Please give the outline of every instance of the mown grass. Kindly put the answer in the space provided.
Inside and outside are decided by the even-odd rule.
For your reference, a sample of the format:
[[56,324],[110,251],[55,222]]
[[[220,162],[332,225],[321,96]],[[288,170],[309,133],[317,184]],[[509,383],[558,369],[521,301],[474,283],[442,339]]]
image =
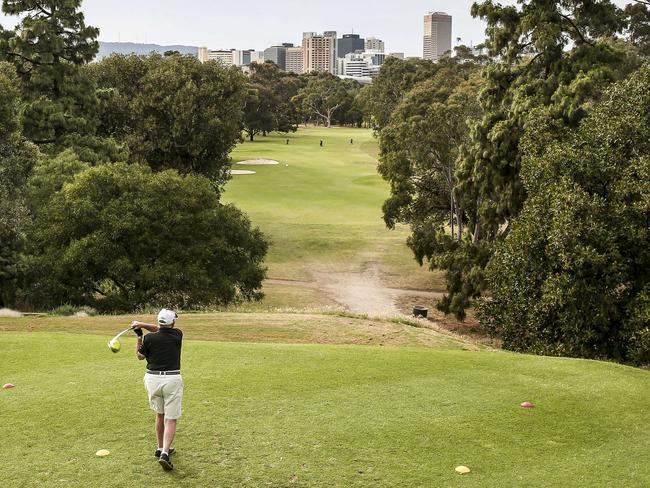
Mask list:
[[[186,315],[183,360],[185,388],[184,414],[179,424],[174,472],[165,474],[153,460],[153,421],[142,384],[143,365],[132,356],[132,340],[125,340],[123,352],[114,355],[106,348],[107,335],[83,334],[83,324],[48,318],[42,319],[53,332],[0,332],[1,382],[13,382],[17,388],[0,391],[3,448],[0,486],[15,487],[294,487],[645,487],[650,477],[650,426],[648,422],[650,373],[613,364],[587,361],[526,356],[500,352],[421,348],[401,348],[292,344],[230,343],[191,340],[204,334]],[[468,476],[458,476],[453,469],[462,463],[473,470]],[[518,407],[523,400],[535,401],[537,407],[529,412]],[[96,458],[95,451],[104,448],[112,452],[107,458]],[[107,327],[101,319],[91,319],[92,327]]]
[[[271,246],[267,261],[270,278],[304,280],[311,279],[310,271],[358,271],[367,261],[378,262],[381,266],[387,286],[408,286],[419,288],[439,285],[439,281],[415,262],[405,243],[408,232],[404,227],[394,231],[387,230],[382,219],[382,205],[389,194],[388,186],[376,172],[378,146],[370,130],[334,128],[330,129],[302,128],[296,133],[288,135],[274,134],[240,145],[232,154],[234,162],[258,158],[276,159],[281,165],[246,167],[258,173],[252,176],[235,176],[226,186],[224,200],[235,204],[247,212],[254,224],[260,227],[271,239]],[[320,140],[324,140],[324,147],[320,147]],[[295,305],[289,301],[283,305]]]

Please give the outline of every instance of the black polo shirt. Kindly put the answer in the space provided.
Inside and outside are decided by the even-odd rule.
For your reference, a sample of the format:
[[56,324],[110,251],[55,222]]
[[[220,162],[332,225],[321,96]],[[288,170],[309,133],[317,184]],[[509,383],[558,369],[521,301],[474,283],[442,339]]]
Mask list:
[[147,369],[154,371],[171,371],[180,370],[181,351],[183,334],[180,329],[172,328],[165,328],[161,327],[158,332],[148,334],[143,337],[142,344],[139,350],[140,354],[144,355],[147,360]]

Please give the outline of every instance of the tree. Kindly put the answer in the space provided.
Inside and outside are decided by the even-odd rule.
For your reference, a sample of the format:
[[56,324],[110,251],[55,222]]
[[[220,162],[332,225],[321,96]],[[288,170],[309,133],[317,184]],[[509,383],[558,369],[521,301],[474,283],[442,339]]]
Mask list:
[[[69,176],[79,164],[69,160],[58,164],[64,174],[57,177],[62,184],[48,187],[52,193],[46,205],[40,206],[30,227],[28,251],[23,259],[22,298],[26,304],[43,310],[65,303],[92,306],[103,311],[132,311],[139,307],[166,304],[185,308],[232,303],[239,300],[258,299],[265,271],[261,264],[267,250],[267,244],[259,230],[252,228],[247,218],[233,206],[221,206],[208,178],[192,175],[182,176],[172,170],[155,173],[145,165],[118,163],[91,167]],[[48,180],[32,181],[32,191],[40,191],[41,198],[49,191],[40,186]]]
[[25,185],[31,170],[39,156],[37,148],[23,137],[21,133],[20,114],[21,110],[19,84],[14,68],[6,62],[0,62],[0,306],[13,305],[19,253],[22,247],[24,230],[28,216],[25,199]]
[[646,57],[650,57],[650,1],[639,1],[634,4],[628,4],[625,8],[625,13],[628,18],[628,32],[630,40],[639,50],[642,55]]
[[[391,196],[383,205],[384,220],[390,229],[398,223],[410,225],[412,233],[407,242],[421,266],[425,259],[429,260],[432,268],[446,268],[458,266],[453,260],[454,253],[463,245],[466,219],[464,211],[453,192],[457,184],[456,165],[461,147],[469,140],[469,121],[478,118],[481,112],[478,102],[478,94],[483,85],[476,64],[473,72],[467,70],[467,65],[450,64],[444,69],[440,69],[432,79],[417,84],[397,107],[380,133],[380,157],[379,172],[390,184]],[[449,278],[449,292],[458,285]],[[445,297],[441,304],[443,308],[447,307],[449,298]]]
[[294,103],[301,107],[304,112],[309,116],[314,117],[318,120],[322,120],[326,127],[331,127],[333,118],[338,109],[342,107],[346,102],[348,95],[342,82],[340,79],[328,73],[320,73],[314,76],[311,76],[305,87],[300,90],[294,99]]
[[496,335],[503,338],[504,347],[517,351],[628,361],[640,364],[650,364],[650,138],[650,68],[646,67],[633,75],[630,80],[615,84],[576,131],[562,138],[557,139],[557,121],[549,109],[539,109],[531,117],[537,128],[536,133],[526,135],[521,143],[523,153],[521,177],[528,195],[521,214],[513,222],[511,232],[497,250],[486,270],[492,295],[482,302],[480,320]]
[[403,60],[389,57],[381,68],[379,75],[375,78],[371,87],[364,89],[364,112],[376,129],[380,130],[389,123],[391,114],[412,88],[417,84],[434,76],[438,69],[437,65],[427,60],[415,59]]
[[[489,1],[473,4],[472,15],[487,21],[487,46],[491,56],[501,61],[486,66],[484,74],[487,84],[481,95],[484,116],[472,129],[472,140],[463,149],[457,175],[459,181],[455,192],[466,213],[469,245],[463,246],[453,263],[465,262],[467,267],[449,271],[452,282],[462,282],[467,278],[466,286],[455,287],[474,297],[485,291],[471,283],[483,284],[484,280],[476,278],[482,266],[467,257],[473,255],[485,260],[485,249],[509,235],[512,220],[519,214],[527,196],[519,174],[521,161],[520,140],[533,125],[529,125],[528,115],[538,107],[547,107],[560,123],[557,128],[560,133],[577,126],[610,83],[623,78],[639,66],[638,56],[630,46],[613,38],[625,25],[623,12],[608,0],[589,1],[567,0],[552,2],[541,0],[525,0],[518,6],[502,6]],[[452,292],[450,303],[469,305],[469,296],[454,297]],[[447,311],[461,316],[464,312],[452,305]]]
[[275,130],[285,133],[297,131],[300,120],[300,111],[292,101],[304,85],[303,84],[300,77],[292,73],[285,73],[273,87],[273,91],[275,95],[277,104],[275,112]]
[[341,81],[346,93],[343,104],[338,109],[333,118],[335,123],[342,126],[361,126],[363,121],[363,108],[358,103],[358,96],[361,89],[361,85],[357,81],[349,79],[345,79]]
[[114,55],[86,68],[97,84],[102,105],[100,112],[100,133],[107,137],[113,137],[128,146],[132,161],[147,164],[155,170],[176,169],[182,174],[195,173],[209,177],[218,189],[228,180],[229,153],[240,140],[243,126],[246,91],[246,79],[237,67],[226,68],[217,62],[200,63],[195,57],[175,55],[168,57],[153,54],[148,56],[132,56]]
[[40,145],[54,145],[58,148],[66,145],[64,139],[71,134],[94,134],[94,114],[97,102],[93,88],[89,81],[79,70],[79,66],[91,61],[98,51],[98,29],[86,25],[83,14],[79,10],[81,0],[4,0],[2,6],[3,12],[8,15],[19,16],[21,20],[15,30],[3,31],[0,36],[0,58],[11,62],[16,68],[22,87],[22,96],[25,102],[23,117],[24,135]]
[[246,98],[244,109],[244,130],[248,136],[249,140],[253,143],[255,135],[262,133],[267,133],[273,131],[276,127],[276,122],[274,110],[277,102],[271,88],[261,84],[249,84],[248,95]]
[[250,141],[254,141],[254,136],[259,133],[266,134],[273,131],[288,132],[296,132],[299,120],[299,113],[292,100],[303,85],[300,79],[296,74],[282,72],[275,63],[268,61],[264,63],[252,63],[250,67],[249,86],[245,107],[244,129],[248,136]]

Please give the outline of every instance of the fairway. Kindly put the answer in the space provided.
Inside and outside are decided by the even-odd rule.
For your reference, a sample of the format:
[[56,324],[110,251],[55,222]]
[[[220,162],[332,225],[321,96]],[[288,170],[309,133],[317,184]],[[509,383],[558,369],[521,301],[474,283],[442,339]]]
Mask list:
[[[0,332],[0,349],[3,359],[0,382],[13,382],[17,388],[1,391],[3,462],[0,487],[262,487],[573,487],[645,487],[650,476],[649,452],[650,373],[608,363],[527,356],[500,352],[474,352],[457,349],[397,348],[324,345],[228,343],[187,340],[183,351],[185,391],[184,415],[179,424],[174,473],[164,473],[153,459],[154,438],[152,420],[142,383],[143,365],[132,356],[133,338],[124,339],[122,353],[113,355],[106,346],[108,336],[63,332]],[[208,337],[197,319],[185,328],[186,337]],[[26,319],[2,319],[3,326],[28,328]],[[535,401],[537,407],[529,412],[518,407],[523,400]],[[473,470],[468,476],[457,475],[453,469],[462,464]],[[94,452],[108,448],[110,456],[98,459]],[[63,319],[51,324],[51,330],[59,330]]]
[[[271,279],[288,281],[317,282],[315,289],[289,290],[287,283],[271,283],[266,285],[267,303],[270,307],[313,308],[338,305],[324,291],[325,284],[335,287],[340,283],[350,283],[356,274],[361,280],[380,286],[440,290],[440,277],[419,266],[406,246],[408,231],[404,226],[394,231],[387,230],[382,218],[382,206],[389,193],[388,186],[377,173],[378,143],[369,129],[319,128],[301,128],[297,133],[288,135],[274,134],[241,144],[232,154],[234,170],[255,170],[255,175],[237,175],[225,186],[224,201],[234,203],[249,215],[253,223],[261,228],[272,241],[266,262]],[[242,166],[235,163],[258,158],[276,160],[281,164],[274,166]]]

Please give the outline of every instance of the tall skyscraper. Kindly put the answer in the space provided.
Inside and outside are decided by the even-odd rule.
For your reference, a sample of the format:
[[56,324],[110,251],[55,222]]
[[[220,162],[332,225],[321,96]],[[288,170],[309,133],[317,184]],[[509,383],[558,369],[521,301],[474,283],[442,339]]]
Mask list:
[[287,48],[286,59],[286,71],[295,73],[299,74],[303,73],[303,50],[301,46],[296,47],[291,47]]
[[344,58],[347,54],[365,50],[365,40],[356,34],[345,34],[340,38],[338,39],[337,54],[337,58]]
[[307,73],[314,71],[329,72],[336,75],[336,69],[337,33],[334,31],[327,31],[320,35],[310,31],[303,34],[303,71]]
[[373,51],[384,52],[385,48],[384,41],[373,37],[369,37],[365,39],[365,51]]
[[452,50],[452,17],[444,12],[433,12],[424,16],[424,43],[423,58],[436,62],[448,52]]

